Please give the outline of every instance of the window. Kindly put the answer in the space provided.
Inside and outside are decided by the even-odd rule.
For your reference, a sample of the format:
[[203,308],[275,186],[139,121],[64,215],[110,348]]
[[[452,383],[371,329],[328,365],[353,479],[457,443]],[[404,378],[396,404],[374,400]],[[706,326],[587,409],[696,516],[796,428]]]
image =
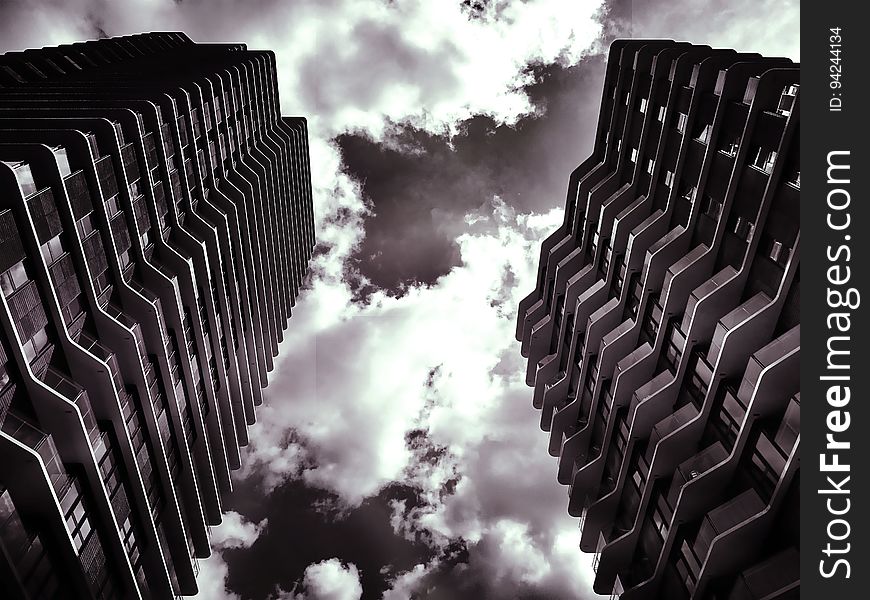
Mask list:
[[619,422],[617,429],[616,440],[616,447],[621,454],[622,454],[627,444],[629,432],[627,423],[621,416]]
[[783,266],[787,263],[790,253],[790,248],[785,246],[781,241],[765,236],[766,239],[761,242],[761,246],[762,252],[770,258],[774,262],[782,266]]
[[35,193],[37,188],[35,184],[30,166],[22,163],[19,163],[15,168],[15,174],[19,184],[22,194],[26,198]]
[[48,338],[46,329],[44,326],[41,330],[37,331],[31,339],[24,343],[22,347],[28,362],[30,362],[45,348],[48,343]]
[[638,156],[638,149],[636,148],[632,148],[631,151],[629,160],[634,163],[636,163]]
[[666,341],[665,356],[665,361],[669,370],[673,373],[676,371],[676,366],[682,354],[685,344],[685,337],[679,329],[676,320],[672,320],[669,325]]
[[648,174],[652,174],[654,167],[655,163],[654,159],[649,159],[647,163],[646,170]]
[[690,370],[691,374],[690,383],[690,391],[697,400],[702,400],[706,395],[712,376],[712,371],[704,359],[703,359],[698,351],[693,353],[693,364],[690,364]]
[[128,249],[118,254],[118,256],[120,265],[122,270],[127,268],[131,264],[131,260],[130,256],[129,249]]
[[740,136],[735,134],[726,134],[719,148],[720,151],[731,157],[735,157],[739,149]]
[[586,389],[591,393],[593,392],[595,383],[595,377],[598,371],[593,372],[596,367],[597,355],[594,354],[589,357],[591,367],[588,370],[585,385]]
[[203,106],[203,115],[206,127],[206,131],[211,130],[212,126],[211,116],[210,111],[210,107],[208,103],[209,102],[205,102]]
[[722,203],[707,195],[704,202],[703,209],[703,213],[712,219],[718,219],[721,213],[722,207]]
[[118,202],[117,196],[113,196],[104,202],[109,219],[120,212],[120,208]]
[[65,177],[71,174],[71,170],[68,159],[67,152],[65,149],[59,147],[52,149],[57,162],[60,171],[61,177]]
[[735,396],[731,392],[726,392],[723,401],[722,410],[721,414],[723,422],[727,424],[733,432],[735,437],[744,418],[746,412],[743,406],[737,401]]
[[758,145],[751,154],[751,165],[769,174],[771,173],[778,153],[772,150],[768,150]]
[[688,119],[688,115],[683,112],[678,113],[678,118],[676,126],[677,131],[682,134],[685,133]]
[[658,121],[663,123],[665,118],[666,111],[666,107],[663,105],[658,108],[657,119]]
[[94,282],[97,294],[102,294],[105,290],[110,284],[108,277],[108,273],[109,272],[105,271],[98,275]]
[[709,142],[710,136],[712,129],[712,124],[706,124],[700,131],[696,137],[699,142],[706,144]]
[[81,294],[72,299],[63,309],[63,314],[67,323],[71,323],[84,313],[84,309],[81,300]]
[[87,132],[86,135],[90,150],[93,155],[94,160],[100,158],[100,154],[95,135],[91,132]]
[[675,176],[674,172],[672,171],[666,171],[665,176],[665,182],[664,182],[667,187],[672,188],[674,182]]
[[755,224],[742,217],[737,217],[734,226],[733,231],[735,235],[747,242],[751,241],[755,228]]
[[787,117],[791,114],[797,93],[798,86],[794,85],[788,85],[783,88],[776,112],[781,115]]
[[632,477],[633,482],[636,490],[640,491],[643,485],[643,476],[639,470],[635,470]]
[[680,191],[680,196],[690,201],[694,201],[697,191],[697,187],[686,183],[682,183]]
[[27,283],[29,276],[25,268],[23,260],[18,262],[0,275],[0,284],[3,294],[7,297]]
[[89,236],[95,229],[93,213],[89,213],[77,221],[76,226],[80,239],[83,240]]
[[660,506],[661,498],[655,505],[652,516],[652,520],[655,531],[659,533],[660,538],[664,540],[669,523],[669,520]]
[[80,487],[76,480],[73,485],[66,494],[62,501],[67,529],[73,541],[77,554],[84,547],[93,531],[90,525],[87,511],[84,505]]
[[41,251],[44,259],[47,265],[51,265],[60,258],[64,251],[60,238],[60,234],[57,235],[41,245]]
[[786,459],[778,448],[772,444],[770,440],[764,432],[759,435],[756,448],[752,456],[752,463],[761,473],[764,477],[768,479],[773,483],[777,481],[785,465]]
[[643,114],[647,112],[646,111],[648,105],[648,101],[646,98],[642,98],[639,105],[639,112]]

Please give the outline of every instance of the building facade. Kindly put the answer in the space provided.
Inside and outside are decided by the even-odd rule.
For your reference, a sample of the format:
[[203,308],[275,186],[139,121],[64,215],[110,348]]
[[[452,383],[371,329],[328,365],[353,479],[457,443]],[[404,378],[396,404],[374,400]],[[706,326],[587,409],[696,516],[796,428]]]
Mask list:
[[535,290],[520,303],[516,336],[528,361],[527,380],[558,466],[558,480],[569,487],[569,513],[580,518],[582,551],[594,552],[595,591],[629,600],[655,598],[737,600],[798,597],[799,591],[799,214],[799,67],[788,60],[663,40],[619,40],[610,49],[593,154],[570,175],[564,222],[543,243]]
[[222,497],[233,487],[229,471],[240,467],[240,456],[300,286],[315,241],[306,120],[280,116],[274,54],[234,45],[195,44],[181,33],[151,33],[6,54],[0,57],[0,491],[0,595],[3,599],[79,598],[169,598],[196,593],[197,557],[209,556],[209,526],[221,522]]

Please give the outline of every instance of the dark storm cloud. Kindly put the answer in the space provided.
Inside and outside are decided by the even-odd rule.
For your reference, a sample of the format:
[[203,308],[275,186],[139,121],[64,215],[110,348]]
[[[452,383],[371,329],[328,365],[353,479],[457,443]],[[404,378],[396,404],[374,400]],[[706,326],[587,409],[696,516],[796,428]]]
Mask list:
[[378,143],[364,136],[347,134],[338,138],[347,172],[362,182],[363,192],[372,205],[373,214],[366,219],[366,236],[354,258],[359,269],[377,286],[395,292],[414,282],[429,284],[458,264],[457,237],[469,228],[465,215],[486,208],[495,194],[520,212],[542,212],[564,204],[567,176],[589,153],[596,124],[604,64],[602,57],[591,57],[572,67],[551,66],[534,68],[535,83],[524,89],[535,106],[545,114],[521,118],[515,126],[499,125],[490,117],[478,116],[460,123],[456,137],[439,136],[407,126],[396,127],[390,144]]
[[413,506],[420,500],[414,488],[396,484],[387,487],[352,510],[339,513],[335,508],[339,499],[331,493],[306,487],[302,482],[296,481],[283,485],[265,498],[255,486],[244,486],[235,492],[230,509],[238,511],[254,521],[268,519],[268,526],[251,547],[245,550],[224,550],[224,557],[229,567],[227,587],[247,599],[264,600],[274,594],[277,586],[289,592],[303,578],[305,569],[311,564],[334,558],[357,565],[365,599],[378,599],[388,587],[388,578],[433,558],[434,551],[421,541],[412,541],[394,533],[391,524],[391,501],[400,500]]

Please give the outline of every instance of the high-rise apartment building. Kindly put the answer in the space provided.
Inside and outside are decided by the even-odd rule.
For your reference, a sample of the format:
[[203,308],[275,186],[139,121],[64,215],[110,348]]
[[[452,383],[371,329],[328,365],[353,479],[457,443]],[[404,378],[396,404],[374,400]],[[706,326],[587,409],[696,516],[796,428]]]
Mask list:
[[222,497],[231,487],[230,470],[240,467],[240,454],[300,286],[314,242],[313,215],[305,119],[280,117],[274,54],[247,50],[244,45],[195,44],[181,33],[151,33],[6,54],[0,58],[0,494],[0,596],[5,599],[161,599],[196,593],[197,560],[209,554],[209,526],[221,522]]
[[558,481],[569,486],[569,513],[581,518],[581,549],[595,553],[595,591],[629,600],[658,598],[736,600],[799,597],[799,238],[799,68],[789,60],[662,40],[621,40],[611,45],[593,154],[571,174],[564,223],[544,242],[535,290],[520,303],[516,335],[528,360],[527,383],[534,387],[533,404],[542,411],[541,427],[550,433],[549,451],[558,458]]

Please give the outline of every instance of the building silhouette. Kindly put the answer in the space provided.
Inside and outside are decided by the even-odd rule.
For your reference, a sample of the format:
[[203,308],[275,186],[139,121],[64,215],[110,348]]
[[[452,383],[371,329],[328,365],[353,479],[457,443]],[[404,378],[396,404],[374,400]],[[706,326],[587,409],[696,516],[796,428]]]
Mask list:
[[280,343],[315,241],[305,119],[280,117],[274,53],[248,50],[242,44],[195,44],[181,33],[151,33],[6,54],[0,57],[0,437],[0,594],[5,599],[75,598],[169,598],[196,593],[197,557],[209,556],[209,526],[221,521],[222,498],[232,487],[230,471],[236,469]]
[[619,40],[611,45],[593,154],[570,175],[564,223],[543,243],[535,290],[520,303],[516,335],[528,360],[527,383],[534,388],[533,405],[541,410],[541,427],[550,433],[549,450],[558,460],[558,480],[569,487],[569,513],[580,517],[582,550],[594,553],[595,591],[631,600],[646,598],[737,600],[798,597],[799,591],[799,195],[799,68],[792,61],[663,40]]

